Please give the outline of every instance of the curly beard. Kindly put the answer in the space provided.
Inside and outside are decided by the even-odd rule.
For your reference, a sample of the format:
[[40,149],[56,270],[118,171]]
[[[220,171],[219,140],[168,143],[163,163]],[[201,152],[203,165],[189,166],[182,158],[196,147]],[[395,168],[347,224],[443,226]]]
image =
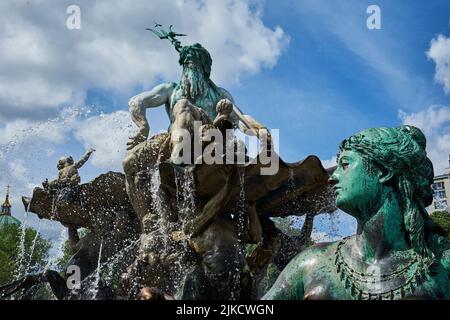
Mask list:
[[197,66],[193,66],[189,65],[190,66],[184,66],[181,79],[180,86],[183,96],[189,100],[194,101],[199,97],[202,97],[206,93],[208,89],[208,85],[207,78],[205,77],[201,68]]

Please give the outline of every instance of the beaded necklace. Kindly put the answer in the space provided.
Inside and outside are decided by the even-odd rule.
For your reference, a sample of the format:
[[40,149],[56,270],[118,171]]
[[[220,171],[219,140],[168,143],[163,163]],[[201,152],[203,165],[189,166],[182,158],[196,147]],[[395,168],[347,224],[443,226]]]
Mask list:
[[[347,239],[343,239],[338,243],[335,253],[335,259],[334,263],[340,279],[344,284],[344,286],[352,298],[360,300],[391,300],[404,298],[407,292],[412,294],[418,286],[424,282],[431,266],[431,262],[426,263],[420,255],[414,252],[414,257],[408,264],[388,274],[378,274],[377,277],[369,273],[362,273],[355,270],[346,263],[343,257],[341,250]],[[384,283],[400,278],[401,277],[406,278],[401,284],[384,291],[372,292],[362,289],[362,284],[366,286]],[[407,274],[411,275],[406,279]]]

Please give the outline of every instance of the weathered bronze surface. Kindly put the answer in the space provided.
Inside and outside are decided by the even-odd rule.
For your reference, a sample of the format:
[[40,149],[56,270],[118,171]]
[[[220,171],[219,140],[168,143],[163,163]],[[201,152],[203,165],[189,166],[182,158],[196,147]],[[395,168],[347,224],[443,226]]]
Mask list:
[[336,205],[357,219],[358,225],[356,235],[338,242],[317,244],[298,254],[283,271],[272,288],[263,298],[268,299],[373,299],[383,300],[404,299],[450,299],[450,283],[449,279],[450,247],[444,232],[431,221],[425,209],[432,201],[433,166],[426,154],[426,140],[420,129],[410,126],[403,127],[367,129],[341,142],[337,168],[329,179],[336,193]]

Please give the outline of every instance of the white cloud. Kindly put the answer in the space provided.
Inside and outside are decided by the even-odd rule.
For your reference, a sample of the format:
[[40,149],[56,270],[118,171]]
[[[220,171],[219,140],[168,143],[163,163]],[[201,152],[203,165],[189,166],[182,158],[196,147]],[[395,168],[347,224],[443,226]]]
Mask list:
[[337,162],[337,157],[335,156],[334,155],[331,159],[327,160],[321,160],[322,164],[322,165],[325,169],[330,168],[336,166]]
[[99,169],[97,174],[109,170],[117,170],[122,171],[121,163],[125,155],[126,141],[129,135],[135,133],[135,127],[132,123],[128,111],[119,111],[109,114],[98,115],[87,108],[68,108],[59,112],[57,117],[44,121],[16,120],[9,123],[0,130],[0,201],[3,201],[4,193],[4,187],[11,184],[11,201],[13,208],[13,215],[30,226],[38,228],[48,237],[57,239],[61,228],[58,223],[49,221],[39,222],[38,218],[33,214],[26,216],[21,200],[22,195],[30,196],[34,187],[38,186],[46,178],[52,179],[56,177],[56,159],[60,156],[59,152],[71,152],[66,149],[74,145],[72,137],[78,139],[85,148],[93,147],[97,149],[90,164]]
[[[126,110],[103,115],[92,115],[87,108],[83,108],[88,89],[105,89],[115,96],[136,94],[140,87],[148,88],[160,81],[178,81],[180,74],[178,55],[169,42],[160,40],[145,29],[157,21],[167,26],[173,24],[176,31],[187,33],[188,37],[181,38],[183,44],[202,43],[213,56],[212,78],[219,86],[238,81],[242,75],[256,73],[262,69],[274,66],[289,40],[280,27],[268,27],[263,23],[261,2],[252,0],[212,0],[207,2],[199,0],[161,1],[136,0],[132,4],[117,0],[98,2],[80,0],[75,3],[81,7],[82,30],[67,30],[66,25],[66,9],[73,1],[50,0],[45,2],[19,0],[12,2],[0,1],[0,134],[0,187],[10,184],[14,215],[23,221],[25,213],[19,197],[31,194],[32,189],[46,177],[51,178],[56,175],[55,160],[63,152],[71,152],[79,147],[74,138],[86,148],[92,147],[97,149],[89,163],[101,170],[121,170],[121,163],[125,154],[126,140],[136,130]],[[57,223],[45,221],[39,228],[53,239],[58,238],[60,228]],[[26,225],[38,226],[37,217],[29,214]],[[68,105],[76,106],[72,108],[58,109]],[[51,115],[52,119],[41,121],[35,119],[47,119]]]
[[84,0],[76,1],[81,9],[81,30],[66,29],[67,7],[72,2],[52,0],[44,3],[24,1],[4,2],[0,5],[0,99],[0,114],[5,113],[32,111],[40,108],[49,109],[68,103],[81,103],[87,88],[102,88],[130,94],[130,90],[138,86],[148,87],[161,79],[178,81],[180,71],[176,52],[168,41],[162,41],[144,28],[153,26],[153,21],[161,22],[166,26],[173,24],[176,31],[187,33],[188,37],[182,38],[183,44],[202,43],[210,52],[214,60],[212,74],[213,79],[222,85],[238,80],[240,75],[259,72],[261,68],[274,66],[288,40],[281,27],[268,28],[263,22],[260,2],[251,0],[211,0],[149,1],[141,0],[128,3],[118,0],[95,2]]
[[48,154],[53,154],[52,144],[60,144],[65,142],[67,133],[71,131],[76,125],[80,118],[86,115],[87,108],[77,108],[71,107],[61,110],[58,116],[44,121],[35,121],[23,119],[18,119],[7,122],[3,127],[0,127],[0,159],[4,158],[8,156],[28,154],[31,152],[40,152],[42,150]]
[[435,81],[443,85],[445,93],[450,93],[450,37],[446,37],[443,35],[438,35],[437,37],[432,39],[431,42],[429,51],[426,53],[428,58],[433,60],[436,65],[435,70]]
[[427,139],[427,152],[429,157],[433,163],[435,175],[443,174],[448,166],[448,156],[450,153],[450,106],[431,106],[425,110],[418,112],[408,114],[401,110],[399,112],[399,116],[403,124],[412,125],[421,129],[424,133]]
[[109,114],[92,117],[87,119],[78,125],[74,136],[81,142],[85,149],[93,148],[97,151],[92,155],[92,164],[97,167],[112,170],[117,170],[122,171],[122,162],[126,154],[126,143],[129,137],[136,133],[136,129],[131,120],[129,113],[124,111],[119,111]]

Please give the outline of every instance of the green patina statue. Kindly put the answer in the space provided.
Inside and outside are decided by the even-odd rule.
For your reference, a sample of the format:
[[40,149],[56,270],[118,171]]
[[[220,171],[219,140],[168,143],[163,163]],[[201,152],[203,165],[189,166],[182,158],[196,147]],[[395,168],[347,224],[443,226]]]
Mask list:
[[329,180],[335,189],[337,206],[357,219],[357,231],[355,235],[337,242],[317,244],[299,253],[282,272],[274,285],[262,299],[376,299],[383,300],[406,299],[450,299],[450,246],[443,230],[432,222],[425,209],[432,201],[433,166],[426,154],[426,138],[420,130],[411,126],[401,127],[368,129],[346,139],[341,143],[337,167]]
[[146,109],[158,107],[164,105],[171,123],[169,128],[171,151],[171,160],[175,163],[183,145],[176,133],[180,128],[193,133],[194,122],[198,121],[204,124],[211,124],[218,115],[216,108],[219,101],[226,99],[233,104],[229,119],[234,129],[238,129],[251,136],[255,135],[261,139],[269,139],[267,128],[250,116],[242,112],[234,103],[233,98],[229,92],[223,88],[219,87],[210,79],[212,63],[211,54],[199,43],[182,46],[177,37],[186,35],[174,32],[171,25],[168,31],[162,29],[160,24],[156,24],[154,29],[146,29],[151,31],[161,39],[168,39],[179,53],[179,63],[183,68],[180,83],[168,82],[160,84],[151,90],[143,92],[131,98],[129,102],[129,108],[133,122],[137,125],[139,131],[135,136],[131,137],[128,143],[128,151],[132,149],[141,143],[147,140],[150,130],[146,115]]

